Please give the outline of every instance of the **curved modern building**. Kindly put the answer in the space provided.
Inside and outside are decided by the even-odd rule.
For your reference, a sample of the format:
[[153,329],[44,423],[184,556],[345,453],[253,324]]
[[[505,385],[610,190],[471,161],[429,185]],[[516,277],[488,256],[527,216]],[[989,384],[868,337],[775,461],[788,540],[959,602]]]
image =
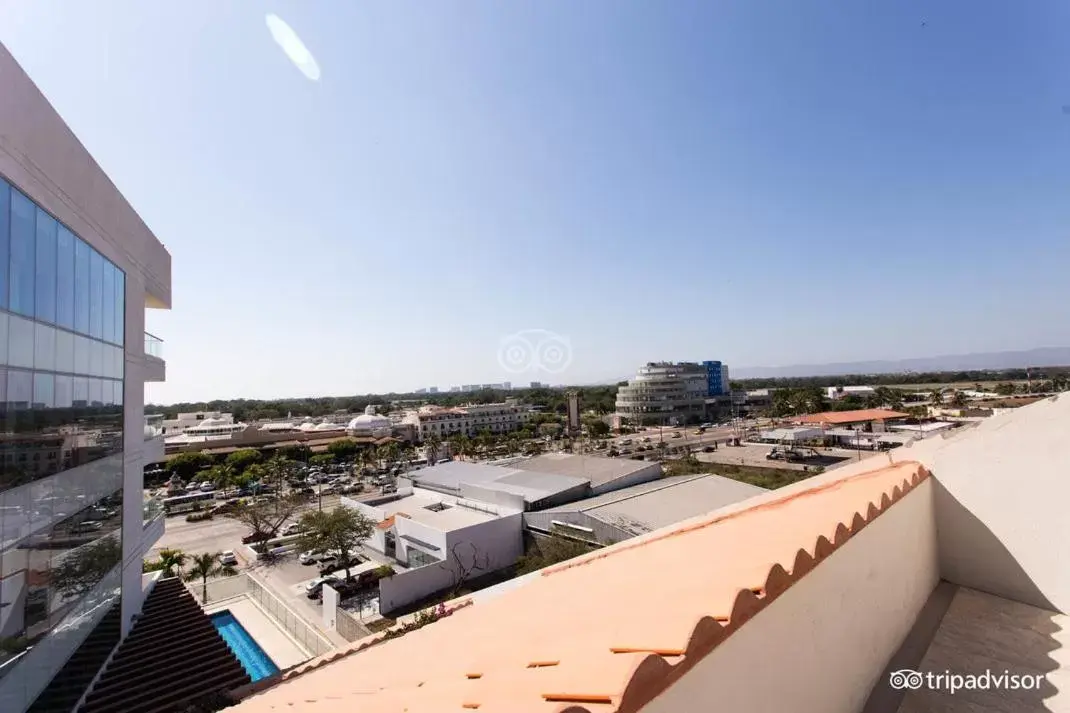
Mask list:
[[728,393],[728,368],[719,361],[707,361],[702,363],[684,362],[652,362],[640,368],[634,378],[618,389],[616,403],[617,414],[637,424],[656,425],[682,425],[699,422],[706,419],[708,401]]
[[145,427],[144,383],[166,378],[159,340],[144,332],[146,310],[171,308],[171,258],[165,249],[8,52],[0,44],[0,712],[70,710],[131,625],[143,602],[142,563],[145,553],[163,533],[162,510],[143,500],[143,464],[164,459],[161,429]]

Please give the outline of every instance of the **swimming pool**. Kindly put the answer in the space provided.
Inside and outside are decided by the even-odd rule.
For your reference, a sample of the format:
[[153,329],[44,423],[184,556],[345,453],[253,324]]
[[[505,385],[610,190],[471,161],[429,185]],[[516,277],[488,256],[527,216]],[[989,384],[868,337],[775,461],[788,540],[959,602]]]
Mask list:
[[253,681],[257,681],[279,672],[279,668],[276,665],[231,613],[228,609],[211,615],[212,622]]

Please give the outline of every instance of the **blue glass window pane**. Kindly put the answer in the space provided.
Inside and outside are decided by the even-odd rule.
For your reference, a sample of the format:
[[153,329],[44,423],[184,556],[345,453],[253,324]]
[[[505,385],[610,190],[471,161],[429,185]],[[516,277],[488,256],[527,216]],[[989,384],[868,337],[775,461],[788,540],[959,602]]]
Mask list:
[[6,308],[8,304],[8,283],[10,236],[10,202],[11,190],[9,185],[0,178],[0,307]]
[[57,288],[56,323],[68,329],[75,329],[75,310],[74,303],[75,281],[75,237],[68,229],[60,224],[57,235],[57,267],[56,274]]
[[12,190],[10,225],[9,307],[13,311],[30,317],[34,317],[35,287],[35,227],[37,208],[33,202],[16,190]]
[[38,207],[36,218],[36,246],[35,277],[36,289],[35,312],[37,319],[51,323],[56,322],[56,305],[57,231],[57,221]]
[[86,243],[80,239],[75,238],[75,293],[74,297],[75,311],[75,331],[84,334],[88,334],[90,330],[90,256],[92,251]]
[[90,250],[89,273],[89,335],[100,340],[103,336],[103,274],[104,260],[102,256],[94,250]]
[[102,335],[104,340],[109,343],[114,342],[114,268],[112,264],[105,260],[102,267],[102,318],[103,324]]
[[33,408],[38,409],[50,409],[54,407],[54,375],[47,373],[35,373],[33,377]]
[[125,328],[125,275],[122,270],[115,268],[115,298],[114,302],[115,318],[115,343],[121,346],[125,344],[124,338]]

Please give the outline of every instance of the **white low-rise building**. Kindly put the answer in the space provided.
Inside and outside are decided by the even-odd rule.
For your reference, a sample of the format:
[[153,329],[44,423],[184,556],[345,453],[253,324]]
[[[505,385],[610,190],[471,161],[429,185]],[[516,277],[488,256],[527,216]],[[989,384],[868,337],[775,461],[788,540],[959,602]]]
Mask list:
[[461,582],[511,566],[523,553],[522,521],[523,497],[514,495],[514,504],[492,504],[417,488],[401,488],[398,493],[363,502],[342,497],[342,505],[352,508],[377,523],[372,536],[364,545],[399,564],[394,575],[379,581],[379,604],[381,613],[386,614]]
[[450,408],[428,405],[404,415],[402,423],[410,424],[415,428],[418,439],[422,441],[433,435],[443,439],[458,435],[473,437],[484,430],[494,434],[508,433],[523,427],[531,419],[533,414],[529,407],[523,406],[512,399],[502,403],[482,404],[474,404]]
[[837,400],[849,396],[863,398],[875,394],[875,388],[870,386],[831,386],[826,389],[827,398],[831,400]]

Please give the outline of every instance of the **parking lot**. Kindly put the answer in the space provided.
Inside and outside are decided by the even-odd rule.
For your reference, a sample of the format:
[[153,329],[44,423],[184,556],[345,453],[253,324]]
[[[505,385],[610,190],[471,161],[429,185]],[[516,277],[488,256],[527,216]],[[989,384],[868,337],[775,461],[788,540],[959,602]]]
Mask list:
[[[818,449],[818,457],[800,461],[787,462],[783,460],[770,460],[765,457],[775,446],[764,444],[745,444],[741,446],[722,446],[712,453],[697,452],[694,457],[701,462],[773,468],[791,470],[803,470],[819,466],[827,470],[858,460],[859,452],[841,449]],[[877,455],[876,451],[861,451],[861,459]]]

